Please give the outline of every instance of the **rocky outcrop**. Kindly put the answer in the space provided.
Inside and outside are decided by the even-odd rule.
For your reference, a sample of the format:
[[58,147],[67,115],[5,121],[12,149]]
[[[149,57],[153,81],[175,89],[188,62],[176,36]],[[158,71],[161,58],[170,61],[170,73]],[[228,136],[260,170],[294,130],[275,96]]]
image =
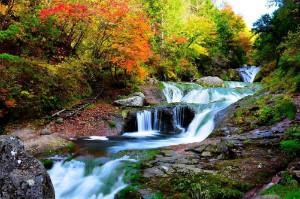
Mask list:
[[16,130],[11,133],[11,136],[17,136],[24,140],[25,149],[29,154],[34,155],[38,155],[51,150],[59,150],[64,148],[72,144],[72,142],[64,138],[58,134],[48,134],[51,133],[48,129],[44,129],[40,131],[36,131],[32,128],[22,128],[17,130]]
[[147,103],[152,104],[158,104],[167,103],[166,98],[163,92],[163,89],[158,87],[157,85],[153,85],[147,84],[148,85],[144,85],[140,86],[142,90],[142,91],[145,95]]
[[49,176],[41,162],[40,162],[28,154],[24,150],[24,144],[22,140],[17,137],[13,136],[0,136],[0,198],[3,199],[19,198],[38,199],[54,199],[55,195],[53,186]]
[[[199,143],[176,146],[165,147],[160,154],[156,155],[154,159],[143,164],[143,175],[151,180],[150,184],[158,184],[170,181],[178,176],[182,179],[190,180],[187,176],[211,176],[209,180],[227,179],[238,184],[251,185],[243,191],[245,193],[250,190],[253,185],[260,186],[270,181],[269,177],[275,174],[287,165],[289,158],[281,153],[279,148],[280,138],[283,134],[279,132],[272,132],[266,133],[253,131],[245,134],[228,137],[209,138]],[[156,189],[161,190],[166,193],[165,188],[155,187]],[[165,183],[169,188],[174,185]],[[215,182],[208,181],[207,183],[214,184]],[[213,198],[220,198],[218,197],[210,197]]]
[[224,87],[224,81],[218,77],[217,77],[207,76],[209,77],[204,77],[196,80],[196,84],[197,83],[204,87]]
[[135,107],[143,107],[145,102],[145,95],[143,93],[137,92],[132,94],[126,99],[122,99],[114,101],[114,105],[118,106]]

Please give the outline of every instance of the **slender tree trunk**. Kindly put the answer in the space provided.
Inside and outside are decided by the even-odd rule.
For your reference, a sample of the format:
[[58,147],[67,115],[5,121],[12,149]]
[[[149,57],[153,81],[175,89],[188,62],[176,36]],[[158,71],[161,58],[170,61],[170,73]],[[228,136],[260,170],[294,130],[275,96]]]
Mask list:
[[[162,64],[163,58],[163,48],[164,36],[164,32],[162,29],[161,34],[161,40],[160,55],[160,61]],[[161,27],[163,30],[164,22],[164,15],[162,12],[162,16]]]

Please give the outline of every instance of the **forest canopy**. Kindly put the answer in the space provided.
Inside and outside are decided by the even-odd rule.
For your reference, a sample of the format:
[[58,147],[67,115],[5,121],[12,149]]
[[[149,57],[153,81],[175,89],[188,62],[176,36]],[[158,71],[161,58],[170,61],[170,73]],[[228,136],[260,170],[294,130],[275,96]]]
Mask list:
[[79,0],[0,0],[0,57],[1,61],[0,72],[0,118],[9,113],[17,117],[25,112],[36,112],[40,113],[62,107],[67,103],[81,98],[90,94],[94,81],[105,80],[107,84],[123,88],[131,88],[132,91],[139,90],[138,84],[147,78],[154,77],[160,80],[190,81],[192,79],[207,75],[216,75],[226,80],[230,79],[224,70],[237,68],[245,64],[252,65],[263,63],[273,69],[277,67],[286,68],[294,64],[299,64],[299,48],[293,48],[299,45],[299,2],[295,0],[273,0],[269,2],[280,6],[273,16],[265,15],[255,23],[253,31],[249,30],[242,17],[234,12],[231,6],[226,4],[221,8],[217,8],[211,0]]

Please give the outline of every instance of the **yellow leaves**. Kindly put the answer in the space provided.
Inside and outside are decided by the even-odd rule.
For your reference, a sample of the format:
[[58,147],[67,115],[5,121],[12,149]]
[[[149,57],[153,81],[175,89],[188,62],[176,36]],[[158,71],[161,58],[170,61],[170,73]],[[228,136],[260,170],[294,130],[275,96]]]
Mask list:
[[193,44],[189,47],[192,49],[197,53],[200,55],[201,54],[208,56],[209,56],[209,52],[208,52],[207,48],[204,47],[200,45],[196,44]]

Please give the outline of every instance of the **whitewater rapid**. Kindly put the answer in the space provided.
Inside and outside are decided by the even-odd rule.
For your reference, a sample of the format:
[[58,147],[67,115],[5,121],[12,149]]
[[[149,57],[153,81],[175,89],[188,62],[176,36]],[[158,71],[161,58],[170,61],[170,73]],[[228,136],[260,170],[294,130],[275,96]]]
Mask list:
[[[261,87],[247,82],[253,82],[256,74],[259,70],[259,68],[250,67],[245,69],[239,69],[245,82],[225,82],[225,88],[205,88],[197,84],[191,83],[185,83],[163,82],[164,87],[163,91],[168,103],[179,103],[173,107],[173,120],[178,129],[181,129],[181,133],[177,134],[166,132],[162,132],[162,123],[161,114],[156,108],[154,111],[148,110],[141,111],[137,113],[137,132],[127,132],[120,136],[116,137],[92,136],[81,140],[83,146],[95,150],[104,151],[104,153],[116,153],[123,150],[148,149],[157,148],[172,145],[184,144],[203,141],[210,135],[214,128],[214,117],[217,112],[227,107],[245,96],[252,95]],[[123,171],[122,166],[128,162],[133,162],[137,161],[125,156],[125,157],[113,160],[101,159],[78,159],[67,162],[60,161],[55,163],[49,173],[54,186],[57,199],[113,199],[115,194],[127,186],[123,181]],[[182,126],[186,118],[182,107],[184,105],[191,105],[195,110],[195,116],[186,129]]]

